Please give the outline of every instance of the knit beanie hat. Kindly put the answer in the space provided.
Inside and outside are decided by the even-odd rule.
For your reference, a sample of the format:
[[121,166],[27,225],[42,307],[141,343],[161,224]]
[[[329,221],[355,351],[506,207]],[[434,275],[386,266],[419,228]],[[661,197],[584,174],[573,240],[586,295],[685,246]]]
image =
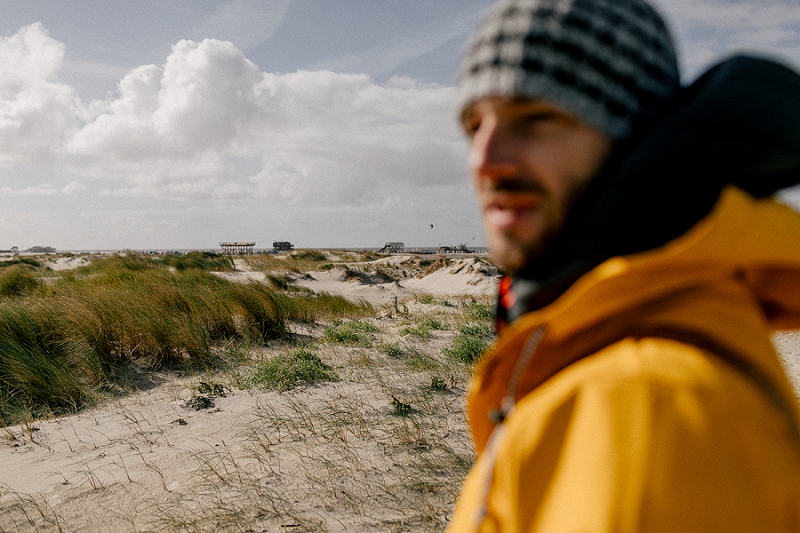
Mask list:
[[613,139],[628,138],[640,123],[656,118],[662,107],[674,97],[679,87],[679,76],[675,54],[667,28],[658,14],[642,0],[504,0],[493,7],[483,24],[473,37],[460,66],[458,77],[459,110],[478,99],[489,96],[522,97],[545,100],[566,110],[585,122],[594,126]]

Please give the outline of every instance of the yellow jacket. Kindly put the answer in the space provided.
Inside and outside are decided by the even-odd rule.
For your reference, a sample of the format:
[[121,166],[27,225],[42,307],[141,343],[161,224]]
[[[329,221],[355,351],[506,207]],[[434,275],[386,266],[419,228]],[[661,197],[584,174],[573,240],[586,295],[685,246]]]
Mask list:
[[[800,531],[800,418],[796,398],[769,339],[772,331],[800,327],[800,215],[770,200],[755,200],[735,188],[727,188],[713,212],[684,235],[657,250],[608,260],[581,278],[553,304],[524,316],[508,326],[477,368],[468,402],[468,416],[479,457],[463,488],[448,532],[709,532]],[[507,395],[504,422],[495,420]]]

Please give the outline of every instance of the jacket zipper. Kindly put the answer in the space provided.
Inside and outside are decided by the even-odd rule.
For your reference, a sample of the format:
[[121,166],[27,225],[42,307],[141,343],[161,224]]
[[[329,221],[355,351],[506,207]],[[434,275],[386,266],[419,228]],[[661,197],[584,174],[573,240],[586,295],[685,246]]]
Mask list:
[[545,332],[545,327],[541,324],[531,334],[515,364],[514,368],[508,382],[506,393],[501,402],[500,409],[489,411],[489,418],[497,424],[489,438],[481,461],[482,467],[479,475],[482,479],[481,488],[481,504],[476,511],[474,519],[474,531],[478,531],[488,511],[488,501],[499,448],[505,437],[506,429],[504,422],[513,412],[520,381],[543,337]]

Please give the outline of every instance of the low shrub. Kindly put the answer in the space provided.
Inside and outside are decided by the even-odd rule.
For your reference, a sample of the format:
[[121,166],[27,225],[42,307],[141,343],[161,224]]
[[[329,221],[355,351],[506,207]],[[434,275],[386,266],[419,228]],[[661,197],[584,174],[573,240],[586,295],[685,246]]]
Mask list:
[[428,316],[421,319],[420,325],[429,328],[433,330],[443,330],[448,328],[448,324],[440,319],[433,317]]
[[323,362],[317,355],[306,349],[298,349],[290,353],[283,354],[258,365],[249,383],[253,386],[280,391],[289,390],[303,384],[307,384],[322,381],[338,381],[338,377],[331,367]]
[[353,345],[370,346],[372,337],[371,333],[377,331],[377,327],[368,322],[358,321],[352,321],[325,329],[322,336],[323,342],[333,342],[348,345]]
[[458,328],[460,333],[464,335],[468,335],[485,338],[493,336],[494,330],[491,325],[484,323],[466,323],[468,324],[463,324]]
[[459,334],[453,340],[452,344],[442,350],[443,354],[447,356],[461,361],[467,364],[473,364],[479,360],[488,346],[488,342],[478,336]]
[[472,302],[466,306],[465,312],[468,317],[474,320],[482,320],[493,321],[495,318],[495,307],[493,303]]
[[410,336],[415,337],[419,339],[424,340],[430,339],[432,335],[430,326],[422,325],[409,325],[401,327],[398,331],[399,335],[404,336]]
[[458,334],[453,340],[450,346],[443,349],[443,354],[449,357],[454,358],[468,364],[474,364],[482,355],[487,348],[494,333],[493,327],[484,322],[475,322],[461,325]]
[[377,351],[381,353],[390,357],[398,357],[402,355],[402,349],[398,343],[379,343],[376,347]]
[[393,414],[396,416],[405,417],[409,415],[414,411],[411,405],[399,399],[394,396],[392,396],[391,404],[393,408]]

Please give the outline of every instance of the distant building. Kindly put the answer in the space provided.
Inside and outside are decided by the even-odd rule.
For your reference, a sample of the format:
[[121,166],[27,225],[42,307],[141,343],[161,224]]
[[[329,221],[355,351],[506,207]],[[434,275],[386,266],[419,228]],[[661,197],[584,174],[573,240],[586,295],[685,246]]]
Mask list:
[[293,243],[286,241],[273,241],[273,252],[276,253],[288,252],[294,249]]
[[404,251],[404,242],[387,242],[384,247],[379,250],[379,253],[398,253]]
[[55,253],[56,249],[52,247],[42,246],[34,246],[24,251],[28,253]]
[[220,245],[222,249],[222,254],[227,255],[252,255],[255,242],[221,242]]
[[466,243],[460,243],[454,247],[446,246],[439,246],[439,253],[472,253],[472,250],[468,249]]

